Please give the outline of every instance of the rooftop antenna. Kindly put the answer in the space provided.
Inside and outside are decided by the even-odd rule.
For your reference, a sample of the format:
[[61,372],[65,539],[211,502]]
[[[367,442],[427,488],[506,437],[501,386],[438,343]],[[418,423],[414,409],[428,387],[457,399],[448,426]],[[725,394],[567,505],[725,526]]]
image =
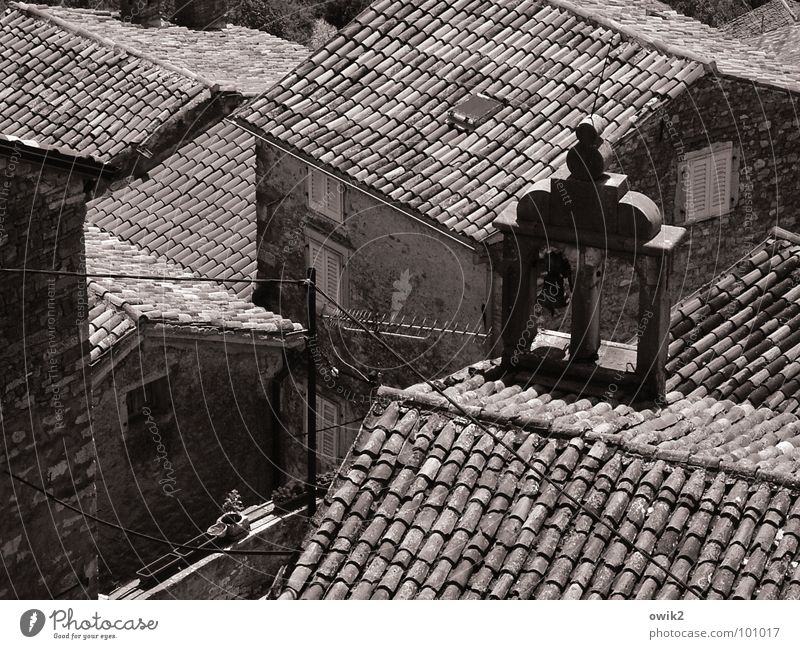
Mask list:
[[609,42],[607,51],[605,57],[603,66],[600,77],[600,81],[597,87],[595,94],[594,100],[590,114],[594,114],[597,103],[602,85],[605,79],[606,70],[610,56],[613,45],[614,38],[616,34],[612,33]]

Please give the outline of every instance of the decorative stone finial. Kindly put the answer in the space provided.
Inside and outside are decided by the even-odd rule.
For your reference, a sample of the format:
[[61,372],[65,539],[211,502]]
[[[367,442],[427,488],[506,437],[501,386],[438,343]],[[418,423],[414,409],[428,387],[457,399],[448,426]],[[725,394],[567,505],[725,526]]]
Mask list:
[[575,130],[579,142],[567,153],[567,166],[573,178],[580,180],[591,181],[600,179],[604,175],[606,164],[611,158],[611,148],[604,140],[602,136],[603,132],[607,126],[607,120],[599,115],[590,115],[582,120]]

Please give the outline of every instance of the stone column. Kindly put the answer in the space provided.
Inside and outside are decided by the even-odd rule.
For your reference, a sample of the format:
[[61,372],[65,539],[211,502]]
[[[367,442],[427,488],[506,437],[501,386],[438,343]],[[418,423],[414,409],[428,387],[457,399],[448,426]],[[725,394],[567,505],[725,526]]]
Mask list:
[[596,248],[580,247],[579,252],[578,265],[572,299],[572,324],[570,342],[570,357],[573,362],[593,362],[597,361],[600,344],[600,304],[601,288],[605,258],[604,251]]
[[536,301],[538,248],[530,238],[517,236],[513,233],[507,233],[504,242],[504,254],[505,268],[503,277],[502,322],[503,360],[505,364],[516,365],[519,356],[529,351],[532,342],[536,335],[536,322],[533,310]]
[[666,253],[659,256],[637,256],[634,265],[640,282],[639,299],[639,321],[637,325],[637,333],[638,337],[636,370],[641,378],[641,389],[645,395],[655,397],[665,394],[666,382],[666,367],[670,318],[669,289],[669,258]]

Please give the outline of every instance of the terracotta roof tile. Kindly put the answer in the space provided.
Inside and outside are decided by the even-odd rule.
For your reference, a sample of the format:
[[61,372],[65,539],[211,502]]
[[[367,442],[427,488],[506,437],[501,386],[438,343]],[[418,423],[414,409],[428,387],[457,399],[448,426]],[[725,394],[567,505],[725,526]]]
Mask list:
[[[500,376],[497,361],[484,361],[436,382],[439,388],[488,427],[489,434],[472,424],[425,383],[402,390],[383,388],[384,400],[375,404],[340,474],[355,470],[364,481],[379,478],[382,488],[368,495],[357,510],[338,501],[333,487],[310,547],[331,548],[345,534],[347,576],[323,575],[337,586],[319,579],[319,562],[301,563],[301,577],[289,580],[282,597],[515,598],[708,598],[791,598],[800,595],[800,424],[796,408],[796,387],[769,383],[770,374],[759,375],[792,347],[794,326],[783,327],[794,315],[783,313],[797,302],[794,278],[800,271],[800,238],[777,230],[740,263],[674,309],[669,371],[672,390],[663,406],[650,403],[618,404],[538,385],[530,372],[514,371]],[[729,338],[736,340],[736,353],[707,372],[715,358],[696,360]],[[701,394],[682,393],[685,384],[705,386],[720,374],[723,380]],[[341,525],[353,512],[369,523],[365,530]],[[727,392],[724,388],[734,375],[748,390]],[[794,356],[781,366],[794,375]],[[397,454],[399,446],[414,448],[412,453]],[[692,364],[690,372],[681,372],[681,363]],[[335,483],[346,489],[348,482],[341,477]]]
[[[254,138],[232,123],[220,122],[182,147],[149,173],[149,178],[135,181],[114,193],[89,203],[87,211],[88,222],[188,270],[212,277],[254,276],[256,269],[256,168]],[[224,281],[224,285],[244,298],[251,292],[250,281]],[[182,197],[191,197],[199,200],[182,203]],[[228,142],[236,142],[236,147],[225,147]]]
[[0,17],[0,52],[4,63],[0,72],[0,132],[68,152],[72,152],[108,163],[118,155],[143,142],[190,103],[209,91],[202,79],[141,57],[103,38],[101,34],[92,35],[26,5],[11,3]]
[[770,0],[764,4],[741,15],[723,26],[722,30],[734,37],[748,40],[757,35],[768,33],[780,28],[796,24],[800,16],[800,3],[790,0]]
[[[679,304],[672,315],[668,388],[691,397],[712,397],[717,400],[731,399],[768,407],[770,411],[796,412],[798,387],[794,380],[800,373],[800,284],[800,246],[793,236],[779,232],[765,241],[731,269]],[[758,427],[751,432],[760,437],[770,431]]]
[[[330,495],[318,530],[312,537],[287,583],[283,598],[544,598],[780,598],[793,596],[797,590],[796,568],[800,555],[800,480],[791,489],[767,480],[709,471],[702,466],[676,463],[634,453],[625,446],[624,435],[608,441],[596,439],[549,440],[537,432],[492,426],[490,436],[465,423],[459,415],[433,412],[414,402],[413,389],[401,400],[375,406],[351,457],[357,457],[376,438],[385,440],[399,433],[411,440],[421,434],[434,440],[409,466],[394,460],[392,473],[413,489],[401,492],[406,504],[386,509],[385,492],[370,501],[365,530],[345,525],[348,510]],[[453,474],[446,486],[420,475],[428,460],[435,457],[437,463],[479,468],[480,472],[462,482]],[[497,444],[497,434],[522,453],[527,465]],[[553,483],[586,505],[584,510],[559,494]],[[598,524],[587,512],[606,520],[622,537],[617,539],[607,526]],[[665,569],[689,585],[689,591],[666,574]],[[412,413],[412,428],[399,424]]]
[[797,39],[800,35],[800,23],[793,23],[759,35],[751,35],[741,37],[743,41],[748,43],[752,47],[760,49],[769,54],[784,61],[787,65],[794,66],[800,65],[800,43]]
[[59,18],[109,39],[118,44],[146,52],[157,58],[200,75],[225,88],[234,89],[247,95],[255,95],[267,89],[309,56],[309,50],[301,45],[277,37],[266,32],[228,24],[224,29],[209,31],[195,30],[165,22],[161,27],[144,27],[120,20],[117,12],[98,10],[43,6],[42,9]]
[[[405,207],[426,214],[443,228],[480,240],[493,231],[492,221],[527,184],[547,176],[563,163],[574,126],[592,107],[599,84],[602,97],[599,107],[612,122],[606,138],[613,142],[649,107],[677,95],[705,73],[702,65],[715,66],[721,73],[800,90],[800,82],[785,70],[784,62],[657,3],[632,3],[625,0],[590,0],[578,6],[562,0],[511,2],[504,0],[427,0],[418,4],[398,0],[378,0],[289,75],[238,115],[281,144],[330,166],[331,170]],[[451,113],[465,101],[480,94],[500,103],[501,109],[473,127],[453,125]]]
[[[188,328],[196,333],[211,332],[234,334],[245,333],[255,336],[270,336],[278,338],[302,330],[302,325],[294,323],[245,301],[215,282],[187,281],[198,277],[169,262],[101,230],[95,226],[86,224],[85,229],[88,295],[91,308],[89,314],[90,363],[96,362],[119,341],[133,335],[145,323]],[[91,277],[93,273],[135,275],[133,279]],[[156,276],[164,279],[142,279],[148,276]],[[179,278],[185,281],[170,281],[170,278]]]

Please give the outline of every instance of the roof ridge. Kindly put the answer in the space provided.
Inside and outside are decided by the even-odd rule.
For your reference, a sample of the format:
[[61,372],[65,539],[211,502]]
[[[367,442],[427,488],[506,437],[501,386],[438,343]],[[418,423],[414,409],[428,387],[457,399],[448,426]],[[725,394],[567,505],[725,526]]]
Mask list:
[[218,91],[220,85],[187,69],[175,65],[129,46],[123,45],[56,16],[52,13],[37,6],[24,3],[11,1],[6,5],[10,8],[27,13],[38,19],[57,26],[82,38],[92,40],[104,47],[114,50],[120,50],[164,69],[172,73],[181,75],[199,83],[212,91]]
[[[55,10],[66,13],[73,12],[95,16],[114,18],[120,15],[119,10],[83,7],[74,7],[63,5],[27,4],[27,6],[39,9],[46,13]],[[233,23],[227,23],[226,28],[233,30],[240,30],[267,38],[274,39],[310,51],[308,47],[298,42],[277,35],[271,32]],[[211,33],[207,31],[196,30],[174,22],[162,16],[162,27],[146,28],[150,30],[165,29],[178,29],[199,36]],[[13,4],[25,4],[14,0]],[[127,22],[120,19],[119,22]],[[216,30],[217,32],[226,30]],[[66,22],[70,22],[62,18]]]
[[[723,473],[727,476],[744,479],[750,482],[763,481],[792,489],[800,489],[800,478],[777,471],[743,465],[733,461],[711,456],[694,455],[687,449],[680,450],[666,449],[651,444],[634,442],[627,440],[619,433],[603,433],[592,431],[588,431],[581,436],[588,442],[602,442],[615,447],[624,452],[639,456],[646,460],[663,461],[675,466],[680,466],[697,470]],[[794,413],[789,413],[796,421],[800,419]]]
[[641,33],[635,29],[621,24],[612,18],[609,18],[589,9],[584,8],[574,3],[570,0],[545,0],[546,3],[558,9],[574,14],[587,23],[605,28],[618,33],[627,38],[649,49],[655,50],[663,54],[691,60],[701,64],[707,71],[718,73],[717,65],[715,60],[679,46],[674,45]]
[[[687,449],[669,449],[646,443],[627,440],[622,432],[607,433],[590,430],[583,432],[562,430],[536,426],[517,417],[487,415],[480,406],[462,406],[468,416],[452,407],[444,398],[381,385],[378,391],[376,402],[380,404],[381,398],[423,408],[430,412],[441,412],[455,419],[473,419],[485,425],[493,425],[506,428],[517,428],[542,437],[563,442],[580,439],[588,444],[602,442],[615,447],[624,452],[639,456],[647,460],[668,462],[672,465],[723,473],[728,476],[741,478],[751,482],[764,481],[787,488],[800,490],[800,478],[779,471],[743,465],[734,460],[694,455]],[[683,397],[696,402],[703,401],[700,397]],[[796,421],[800,419],[795,413],[785,413]],[[374,425],[368,430],[373,430],[379,426]]]

